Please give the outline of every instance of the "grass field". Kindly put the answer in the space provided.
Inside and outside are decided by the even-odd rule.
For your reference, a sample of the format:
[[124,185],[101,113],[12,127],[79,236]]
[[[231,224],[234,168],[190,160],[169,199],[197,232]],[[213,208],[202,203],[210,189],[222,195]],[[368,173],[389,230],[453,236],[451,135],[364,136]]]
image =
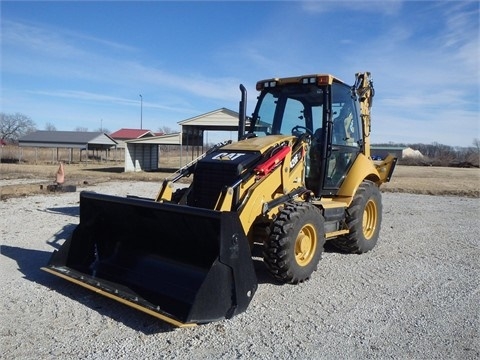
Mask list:
[[[419,167],[409,166],[396,166],[391,182],[382,185],[382,190],[390,192],[403,192],[421,194],[462,196],[469,197],[480,197],[480,169],[474,168]],[[174,172],[179,163],[178,159],[174,160],[159,172],[124,172],[123,164],[115,163],[97,163],[65,164],[65,171],[66,184],[70,184],[79,186],[115,180],[142,181],[150,181],[159,182],[159,187],[163,180]],[[9,197],[20,196],[38,192],[39,184],[53,183],[59,165],[50,165],[0,164],[0,195],[2,199]]]

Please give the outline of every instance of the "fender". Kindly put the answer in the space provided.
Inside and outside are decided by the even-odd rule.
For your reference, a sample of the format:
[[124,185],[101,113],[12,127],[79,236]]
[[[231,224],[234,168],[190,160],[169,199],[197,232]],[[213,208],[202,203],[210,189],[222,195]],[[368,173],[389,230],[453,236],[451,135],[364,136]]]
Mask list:
[[362,182],[366,179],[373,181],[379,185],[381,177],[377,169],[371,160],[362,153],[360,153],[357,157],[348,173],[348,175],[345,179],[338,192],[338,199],[335,200],[345,202],[347,206],[349,206],[358,188]]

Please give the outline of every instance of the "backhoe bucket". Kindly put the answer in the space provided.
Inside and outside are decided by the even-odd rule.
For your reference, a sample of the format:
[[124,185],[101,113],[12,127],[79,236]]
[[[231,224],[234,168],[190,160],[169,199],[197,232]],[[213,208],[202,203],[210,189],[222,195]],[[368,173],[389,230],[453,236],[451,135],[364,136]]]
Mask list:
[[49,272],[157,317],[176,326],[186,326],[229,318],[244,311],[248,306],[258,285],[248,242],[237,214],[233,212],[221,212],[172,204],[158,203],[150,200],[118,197],[82,191],[80,195],[80,223],[59,250],[54,252],[47,266],[41,269]]

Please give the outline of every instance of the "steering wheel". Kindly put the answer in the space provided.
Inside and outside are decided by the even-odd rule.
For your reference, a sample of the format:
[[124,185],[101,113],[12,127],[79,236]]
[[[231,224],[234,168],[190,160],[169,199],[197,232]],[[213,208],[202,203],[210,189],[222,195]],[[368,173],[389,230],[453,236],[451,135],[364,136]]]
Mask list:
[[312,136],[314,135],[313,131],[310,129],[304,126],[296,125],[298,126],[294,126],[291,131],[292,133],[292,135],[294,135],[298,137],[306,133]]

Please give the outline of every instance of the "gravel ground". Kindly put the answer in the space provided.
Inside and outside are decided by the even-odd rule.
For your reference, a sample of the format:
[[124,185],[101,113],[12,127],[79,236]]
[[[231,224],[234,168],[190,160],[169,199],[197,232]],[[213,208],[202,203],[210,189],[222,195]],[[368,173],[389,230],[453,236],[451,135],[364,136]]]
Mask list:
[[[64,193],[9,199],[0,203],[0,232],[1,242],[0,271],[1,317],[0,331],[1,359],[155,359],[159,358],[204,359],[254,359],[258,358],[303,359],[369,358],[422,359],[480,359],[479,319],[480,247],[480,203],[478,198],[446,197],[390,193],[383,194],[384,214],[380,240],[374,251],[361,255],[349,255],[327,250],[311,280],[303,284],[278,286],[271,281],[261,263],[257,264],[259,287],[248,310],[232,319],[191,328],[176,329],[152,317],[39,270],[78,222],[78,193]],[[102,193],[153,197],[158,189],[158,183],[138,182],[103,183],[90,189]]]

